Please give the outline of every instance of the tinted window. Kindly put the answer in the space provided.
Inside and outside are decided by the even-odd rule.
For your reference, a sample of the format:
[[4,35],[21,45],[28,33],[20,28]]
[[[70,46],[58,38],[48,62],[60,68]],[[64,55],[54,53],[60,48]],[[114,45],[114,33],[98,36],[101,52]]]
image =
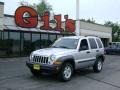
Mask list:
[[41,34],[41,48],[45,48],[49,46],[48,43],[49,45],[50,41],[48,38],[48,34]]
[[24,39],[23,46],[23,50],[20,50],[24,52],[20,53],[24,55],[28,55],[32,52],[30,51],[33,51],[33,48],[31,40],[31,33],[24,33],[24,37],[23,35]]
[[61,38],[57,40],[52,46],[52,47],[61,48],[74,49],[76,49],[78,44],[79,39],[78,41],[78,39],[73,39],[65,38]]
[[98,39],[96,39],[98,44],[99,48],[102,48],[102,44],[100,40]]
[[49,35],[50,45],[57,39],[56,36],[57,35],[51,35],[53,34]]
[[97,47],[97,45],[94,39],[92,38],[89,39],[91,49],[96,49]]
[[0,41],[2,38],[2,32],[0,30]]
[[40,49],[40,34],[32,34],[32,48],[35,50]]
[[9,42],[9,49],[10,47],[9,53],[13,56],[18,56],[20,53],[20,33],[16,32],[10,32],[10,36],[9,40],[10,44]]
[[82,41],[81,39],[80,50],[88,50],[89,48],[88,47],[88,43],[86,39],[83,39]]
[[57,35],[57,39],[62,38],[60,37],[64,37],[61,35]]
[[9,43],[8,36],[8,32],[0,32],[0,56],[4,56],[9,54]]

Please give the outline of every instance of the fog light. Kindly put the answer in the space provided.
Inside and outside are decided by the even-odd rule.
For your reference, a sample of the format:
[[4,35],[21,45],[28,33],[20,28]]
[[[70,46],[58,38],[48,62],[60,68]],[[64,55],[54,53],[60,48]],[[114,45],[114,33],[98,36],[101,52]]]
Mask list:
[[62,62],[57,60],[58,61],[56,61],[52,64],[57,65],[63,64],[62,63]]

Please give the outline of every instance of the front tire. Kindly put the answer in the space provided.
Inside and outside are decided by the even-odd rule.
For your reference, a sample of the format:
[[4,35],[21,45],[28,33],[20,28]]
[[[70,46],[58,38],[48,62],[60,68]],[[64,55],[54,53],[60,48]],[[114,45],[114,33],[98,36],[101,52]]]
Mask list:
[[61,70],[58,76],[60,80],[65,81],[65,82],[71,80],[73,73],[73,69],[74,71],[73,66],[71,63],[64,63],[62,66]]
[[93,71],[98,73],[99,71],[100,73],[103,67],[103,62],[102,58],[98,58],[93,67]]

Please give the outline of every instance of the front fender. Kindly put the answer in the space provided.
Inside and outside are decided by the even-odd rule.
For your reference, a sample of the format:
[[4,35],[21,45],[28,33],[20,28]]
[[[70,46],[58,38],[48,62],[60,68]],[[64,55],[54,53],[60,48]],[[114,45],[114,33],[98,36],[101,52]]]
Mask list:
[[74,57],[71,55],[67,56],[64,56],[57,59],[63,62],[70,60],[68,61],[74,61]]
[[68,62],[72,64],[75,69],[75,60],[73,56],[71,55],[67,56],[64,56],[57,59],[61,62],[62,62],[61,66],[62,65],[66,62]]

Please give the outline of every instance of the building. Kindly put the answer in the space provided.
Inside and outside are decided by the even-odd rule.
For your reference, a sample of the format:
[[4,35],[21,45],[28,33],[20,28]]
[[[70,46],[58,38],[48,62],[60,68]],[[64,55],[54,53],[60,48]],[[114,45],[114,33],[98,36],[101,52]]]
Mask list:
[[80,28],[81,32],[80,31],[81,35],[84,35],[82,36],[87,35],[91,35],[100,37],[103,42],[104,46],[107,47],[110,41],[111,43],[112,41],[112,28],[110,27],[105,27],[104,25],[96,24],[85,22],[80,21],[82,22],[80,22],[81,26],[81,30]]
[[[22,56],[26,56],[28,55],[34,50],[42,48],[45,48],[52,44],[57,38],[65,36],[70,36],[75,34],[73,33],[63,33],[56,31],[52,31],[41,30],[38,28],[34,28],[30,29],[23,28],[16,26],[14,19],[14,16],[10,15],[8,15],[4,14],[4,3],[2,2],[0,2],[0,57],[5,57]],[[82,36],[88,35],[92,35],[97,36],[101,38],[105,46],[107,46],[110,41],[111,43],[112,39],[112,29],[110,27],[106,27],[102,25],[96,24],[94,24],[86,22],[81,21],[80,24],[81,28],[80,29],[80,35],[84,35]],[[51,23],[52,27],[55,27],[55,24],[53,23]],[[42,22],[38,24],[38,27],[42,24]],[[64,28],[64,23],[62,23],[62,27]]]

